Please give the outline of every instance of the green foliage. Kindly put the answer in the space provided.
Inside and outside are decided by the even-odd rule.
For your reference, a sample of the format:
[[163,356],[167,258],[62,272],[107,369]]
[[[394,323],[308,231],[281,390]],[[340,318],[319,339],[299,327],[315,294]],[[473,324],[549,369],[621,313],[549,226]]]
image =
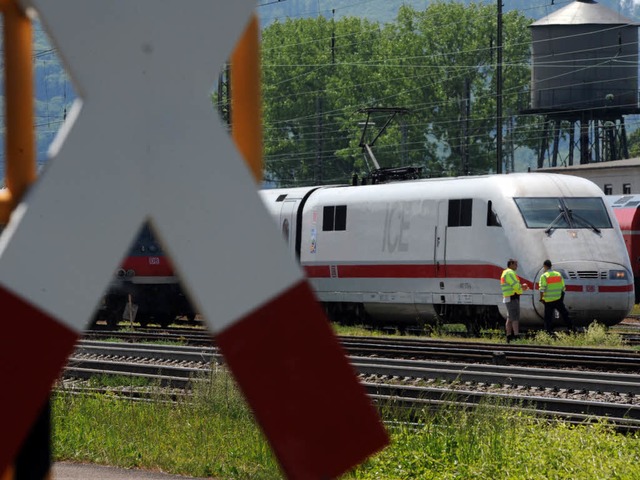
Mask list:
[[226,372],[218,370],[214,372],[208,382],[195,388],[194,401],[166,402],[140,402],[110,398],[106,396],[80,396],[62,392],[53,397],[53,454],[55,460],[81,461],[129,468],[158,469],[176,474],[231,479],[272,479],[281,477],[278,465],[235,384]]
[[607,423],[573,426],[563,423],[551,424],[505,405],[482,405],[475,410],[463,410],[453,405],[434,412],[424,411],[420,420],[424,425],[400,424],[391,429],[392,443],[388,448],[349,474],[346,478],[369,479],[519,479],[605,479],[609,478],[630,479],[639,476],[640,437],[616,435]]
[[640,129],[635,129],[628,137],[628,146],[630,158],[640,157]]
[[[562,478],[581,479],[640,478],[640,435],[619,435],[606,423],[572,426],[562,423],[551,423],[527,414],[508,403],[484,404],[473,410],[464,409],[449,400],[438,409],[425,408],[419,411],[403,412],[391,403],[381,407],[392,439],[390,446],[348,474],[344,478],[371,479],[533,479]],[[199,383],[192,399],[177,402],[138,402],[95,395],[80,396],[64,392],[53,395],[53,459],[165,471],[169,473],[225,479],[271,479],[282,478],[278,465],[233,380],[224,370],[217,369],[203,382]]]
[[578,347],[611,347],[615,348],[624,346],[624,340],[620,335],[608,331],[606,326],[594,321],[589,326],[586,332],[577,334],[573,334],[565,332],[555,332],[553,336],[549,335],[546,331],[540,331],[536,333],[533,343],[541,345],[573,346]]
[[[325,17],[293,19],[272,23],[262,31],[262,49],[266,170],[269,177],[283,185],[349,182],[353,172],[365,175],[372,166],[365,163],[359,144],[365,114],[360,109],[371,107],[396,107],[410,109],[409,115],[400,115],[376,141],[374,150],[381,167],[415,165],[425,167],[429,176],[487,173],[495,167],[495,7],[491,5],[436,1],[420,11],[406,5],[400,7],[395,21],[383,25],[360,18],[346,17],[334,20]],[[505,116],[517,113],[519,98],[527,92],[530,73],[528,67],[530,39],[527,26],[530,20],[514,11],[504,15],[504,76],[503,100]],[[525,147],[533,142],[525,117],[519,117],[509,141]],[[385,113],[372,117],[376,125],[367,141],[371,142],[388,117]],[[467,97],[469,102],[469,119],[466,115]]]
[[104,387],[142,387],[157,386],[149,378],[124,375],[111,375],[103,374],[98,376],[92,377],[88,380],[88,386],[93,388]]

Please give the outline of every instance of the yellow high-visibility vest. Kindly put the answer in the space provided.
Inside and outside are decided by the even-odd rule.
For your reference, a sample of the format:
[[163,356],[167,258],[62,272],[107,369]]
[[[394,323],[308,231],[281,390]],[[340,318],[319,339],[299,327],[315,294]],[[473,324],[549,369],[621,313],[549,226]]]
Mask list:
[[515,294],[519,295],[523,293],[521,284],[519,278],[513,269],[507,267],[502,273],[500,280],[502,291],[504,297],[509,297]]
[[564,281],[561,274],[553,270],[549,270],[540,276],[539,289],[543,293],[542,299],[547,302],[555,301],[560,299],[565,288]]

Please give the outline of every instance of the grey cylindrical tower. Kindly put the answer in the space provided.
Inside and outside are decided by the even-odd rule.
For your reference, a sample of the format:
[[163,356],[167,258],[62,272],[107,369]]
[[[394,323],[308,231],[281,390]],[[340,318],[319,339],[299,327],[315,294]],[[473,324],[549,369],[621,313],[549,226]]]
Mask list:
[[[595,157],[596,161],[620,158],[626,147],[626,140],[621,141],[624,145],[608,145],[609,140],[620,136],[611,134],[611,125],[624,125],[622,115],[638,113],[638,24],[591,0],[576,0],[570,4],[535,22],[530,26],[533,40],[532,53],[531,107],[528,112],[545,114],[556,130],[568,122],[572,128],[579,124],[580,163],[589,163]],[[603,132],[606,124],[609,131]]]

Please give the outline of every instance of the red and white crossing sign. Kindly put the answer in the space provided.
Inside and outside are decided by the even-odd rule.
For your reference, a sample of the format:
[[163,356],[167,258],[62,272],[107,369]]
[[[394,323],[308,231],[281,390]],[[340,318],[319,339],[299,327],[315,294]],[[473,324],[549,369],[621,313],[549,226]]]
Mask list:
[[9,390],[0,401],[0,473],[9,464],[78,338],[143,221],[152,222],[194,302],[205,319],[287,475],[296,478],[327,478],[339,475],[385,445],[388,437],[332,332],[299,267],[289,257],[282,240],[261,205],[252,178],[211,105],[208,95],[216,74],[242,32],[255,5],[253,1],[173,0],[23,0],[23,6],[35,9],[71,75],[79,96],[50,151],[50,163],[16,210],[0,239],[0,303],[4,320],[0,340],[0,375]]

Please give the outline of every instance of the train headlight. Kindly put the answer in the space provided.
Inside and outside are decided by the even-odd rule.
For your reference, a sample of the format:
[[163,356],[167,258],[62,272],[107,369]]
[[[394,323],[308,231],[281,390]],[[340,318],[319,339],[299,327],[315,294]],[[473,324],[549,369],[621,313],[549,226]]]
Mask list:
[[118,269],[116,276],[119,278],[124,278],[126,274],[125,270],[123,269]]
[[126,276],[130,278],[134,276],[135,276],[135,271],[133,269],[129,269],[128,271],[127,269]]
[[610,270],[609,273],[609,279],[614,280],[627,280],[628,278],[627,272],[624,270]]

